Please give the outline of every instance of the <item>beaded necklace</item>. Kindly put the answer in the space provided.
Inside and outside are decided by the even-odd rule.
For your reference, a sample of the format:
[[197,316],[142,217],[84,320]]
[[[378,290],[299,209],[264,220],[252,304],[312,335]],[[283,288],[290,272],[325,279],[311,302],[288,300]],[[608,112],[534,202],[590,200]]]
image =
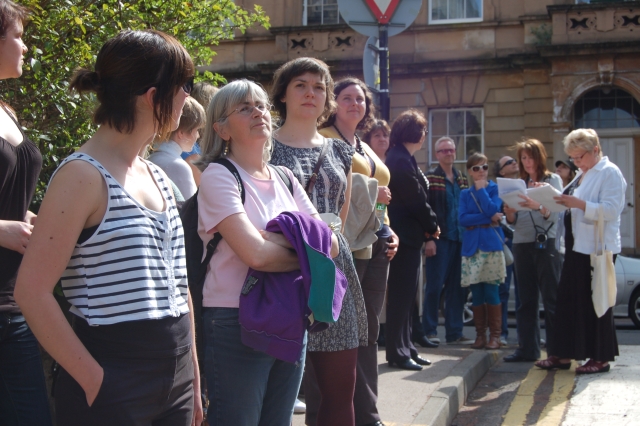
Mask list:
[[[365,153],[362,147],[360,137],[356,134],[354,134],[356,141],[355,151],[361,155],[365,157]],[[350,143],[340,131],[337,127],[336,125],[332,125],[337,132],[343,141],[348,144],[351,145]]]

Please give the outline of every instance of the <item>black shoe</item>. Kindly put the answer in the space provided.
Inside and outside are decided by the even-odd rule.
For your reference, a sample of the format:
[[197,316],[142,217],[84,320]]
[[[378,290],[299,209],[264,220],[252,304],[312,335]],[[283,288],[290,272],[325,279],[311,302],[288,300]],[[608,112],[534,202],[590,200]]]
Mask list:
[[362,426],[385,426],[383,422],[381,421],[375,421],[377,422],[369,423]]
[[413,361],[417,364],[422,366],[426,366],[431,365],[431,361],[427,359],[423,358],[418,355],[415,355],[411,357]]
[[422,366],[418,364],[414,361],[411,359],[406,359],[406,360],[398,362],[389,361],[388,364],[390,367],[394,367],[394,363],[399,369],[418,371],[422,370]]
[[503,357],[504,362],[533,362],[538,360],[534,358],[528,358],[521,356],[518,352],[514,352],[513,354]]
[[439,347],[439,344],[432,341],[428,339],[425,335],[422,335],[412,339],[412,342],[418,344],[423,347],[428,348],[435,348]]

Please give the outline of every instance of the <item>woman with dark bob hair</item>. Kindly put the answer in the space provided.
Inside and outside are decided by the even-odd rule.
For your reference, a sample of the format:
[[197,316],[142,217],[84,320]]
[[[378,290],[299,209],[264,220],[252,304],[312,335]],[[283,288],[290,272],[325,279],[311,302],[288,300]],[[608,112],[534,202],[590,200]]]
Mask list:
[[411,340],[412,314],[418,288],[420,268],[421,248],[426,239],[430,237],[438,238],[440,234],[435,214],[428,203],[427,195],[428,185],[426,178],[417,165],[414,155],[423,145],[427,135],[427,121],[423,114],[416,110],[408,110],[399,115],[393,123],[390,136],[390,147],[387,155],[386,164],[390,171],[391,179],[389,186],[394,198],[388,209],[391,226],[399,237],[399,247],[389,271],[387,298],[386,347],[386,358],[390,366],[396,365],[400,369],[421,370],[423,365],[430,365],[429,361],[420,357]]
[[[42,158],[37,146],[23,132],[11,107],[0,99],[0,422],[4,425],[52,425],[43,370],[38,344],[14,298],[14,288],[19,268],[37,216],[28,209],[34,193],[42,165]],[[22,40],[23,25],[28,18],[28,11],[23,7],[9,0],[0,0],[0,80],[18,78],[22,75],[23,56],[28,50]]]
[[[183,231],[167,176],[157,167],[139,157],[138,153],[157,136],[163,138],[178,127],[183,105],[191,89],[194,66],[185,48],[174,38],[158,31],[124,31],[106,42],[97,56],[95,70],[78,69],[69,85],[72,90],[95,93],[99,104],[94,114],[94,122],[101,127],[76,152],[63,161],[52,177],[16,284],[16,298],[40,343],[62,367],[55,388],[57,425],[199,425],[202,421],[199,377],[193,329],[193,317],[187,283]],[[59,279],[73,315],[72,327],[51,294]]]
[[[376,234],[378,238],[374,244],[360,250],[353,250],[354,261],[362,289],[367,313],[368,331],[368,345],[358,347],[358,363],[354,401],[355,420],[357,425],[371,424],[381,420],[377,408],[377,398],[378,366],[377,362],[379,323],[385,297],[389,263],[397,251],[397,237],[390,228],[385,208],[382,215],[384,222]],[[336,110],[321,127],[319,133],[326,137],[340,139],[355,148],[352,166],[352,173],[358,173],[378,181],[377,207],[381,205],[387,206],[391,200],[391,193],[388,187],[390,175],[384,163],[367,144],[363,144],[356,131],[365,128],[375,121],[374,115],[375,109],[371,92],[361,80],[353,77],[347,77],[336,82],[334,90],[337,106]]]
[[[513,240],[514,269],[517,277],[517,286],[520,303],[516,313],[519,346],[513,354],[504,357],[504,362],[532,362],[540,358],[539,299],[541,295],[545,313],[545,330],[547,338],[547,349],[551,349],[552,341],[551,337],[554,332],[557,288],[564,257],[555,247],[557,214],[550,211],[539,203],[524,195],[520,195],[523,200],[519,204],[527,209],[518,211],[511,206],[504,204],[504,211],[508,223],[515,228]],[[517,143],[515,147],[520,174],[520,178],[524,180],[528,188],[549,184],[558,190],[562,190],[562,182],[559,176],[548,171],[546,166],[547,154],[543,144],[535,139],[529,139]]]
[[[335,108],[332,80],[327,65],[322,61],[311,58],[299,58],[286,63],[277,70],[274,76],[271,95],[271,101],[280,117],[281,127],[275,131],[271,164],[288,167],[305,189],[311,200],[325,222],[329,223],[340,243],[339,255],[334,259],[337,267],[347,276],[348,284],[339,319],[326,330],[308,335],[306,380],[305,381],[306,421],[308,425],[319,425],[344,426],[354,425],[353,399],[356,376],[356,365],[359,345],[367,345],[367,330],[366,313],[362,292],[347,240],[341,233],[342,223],[346,222],[350,196],[351,168],[354,149],[342,140],[323,137],[317,130],[317,125],[330,116]],[[317,165],[318,171],[316,177],[311,178]]]

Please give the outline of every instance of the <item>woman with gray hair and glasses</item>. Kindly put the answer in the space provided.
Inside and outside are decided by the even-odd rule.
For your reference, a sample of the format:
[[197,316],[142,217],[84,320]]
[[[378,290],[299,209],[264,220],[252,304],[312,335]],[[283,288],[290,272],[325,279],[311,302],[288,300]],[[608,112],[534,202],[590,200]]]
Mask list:
[[549,357],[534,364],[543,369],[569,369],[572,359],[588,361],[576,369],[576,374],[590,374],[609,371],[610,363],[619,354],[612,308],[610,308],[600,317],[596,314],[592,300],[592,271],[590,255],[598,251],[594,233],[601,209],[604,221],[604,250],[610,250],[615,255],[621,251],[620,218],[625,202],[626,182],[619,168],[603,155],[597,132],[591,129],[577,129],[568,134],[563,141],[565,151],[579,169],[575,179],[565,188],[563,194],[555,199],[558,203],[569,208],[560,219],[564,232],[566,252],[557,294],[556,327],[548,352]]

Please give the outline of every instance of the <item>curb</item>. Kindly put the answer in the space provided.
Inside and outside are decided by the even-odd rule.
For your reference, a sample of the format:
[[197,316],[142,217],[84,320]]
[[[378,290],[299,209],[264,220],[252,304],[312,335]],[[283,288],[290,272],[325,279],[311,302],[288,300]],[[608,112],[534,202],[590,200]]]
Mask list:
[[438,388],[431,396],[415,418],[411,425],[449,426],[465,402],[468,395],[491,367],[496,363],[501,351],[474,351],[456,366],[451,371],[448,377],[443,380]]

